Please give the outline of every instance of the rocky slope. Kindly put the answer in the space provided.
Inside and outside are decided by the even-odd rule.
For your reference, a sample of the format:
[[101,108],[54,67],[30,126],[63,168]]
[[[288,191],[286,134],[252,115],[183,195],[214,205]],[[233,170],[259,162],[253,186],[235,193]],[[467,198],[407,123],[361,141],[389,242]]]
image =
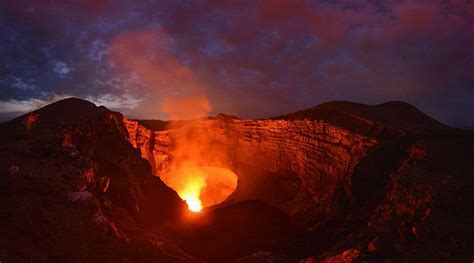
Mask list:
[[[373,106],[343,102],[326,103],[310,109],[266,120],[243,120],[227,115],[187,122],[137,121],[82,100],[66,99],[0,125],[0,191],[0,258],[1,262],[24,261],[93,261],[216,262],[259,262],[422,261],[470,261],[474,256],[474,209],[473,205],[474,137],[472,133],[450,128],[430,118],[406,103],[394,102]],[[227,167],[237,173],[239,179],[236,191],[223,203],[197,214],[190,214],[176,193],[158,178],[173,161],[177,135],[202,138],[191,150],[200,154],[202,164]]]
[[[224,115],[209,119],[194,121],[194,129],[201,129],[211,137],[219,152],[226,153],[217,160],[210,157],[207,161],[208,165],[219,164],[230,168],[238,174],[239,182],[236,191],[222,204],[212,209],[218,209],[247,200],[258,200],[280,209],[300,228],[306,228],[304,238],[287,247],[284,254],[270,254],[269,258],[292,260],[309,255],[321,255],[307,259],[315,261],[346,256],[371,259],[388,258],[409,260],[411,256],[420,256],[427,251],[427,243],[431,237],[440,237],[431,232],[423,237],[421,233],[427,229],[446,228],[439,222],[430,222],[427,218],[434,218],[432,212],[446,209],[439,206],[447,198],[455,198],[440,183],[448,177],[454,177],[452,184],[467,184],[466,188],[472,189],[471,172],[474,168],[469,158],[474,137],[469,132],[453,129],[430,118],[411,105],[400,102],[392,102],[373,106],[343,102],[331,102],[306,110],[266,120],[244,120]],[[145,122],[123,119],[132,143],[152,165],[155,174],[159,176],[173,159],[174,135],[183,126],[160,123],[158,129],[153,130],[152,121]],[[456,227],[447,227],[449,234],[457,243],[464,239]],[[459,258],[464,258],[470,253],[460,252],[473,241],[463,241],[464,245],[447,249],[459,253]],[[430,248],[431,258],[453,256],[453,252],[440,252]],[[469,199],[467,191],[463,190],[453,194],[461,199]],[[457,205],[468,211],[471,206],[463,201]],[[444,162],[454,163],[453,158],[459,159],[459,167]],[[468,221],[473,214],[469,212],[463,220]],[[433,178],[432,172],[440,174]],[[451,167],[444,171],[442,167]]]
[[[377,143],[377,139],[356,134],[327,122],[307,120],[244,120],[220,117],[212,119],[200,120],[193,124],[195,130],[201,130],[206,133],[208,138],[213,138],[214,151],[221,153],[217,161],[214,154],[209,154],[206,165],[219,165],[229,167],[236,171],[240,177],[240,183],[251,185],[255,188],[259,187],[258,180],[253,180],[249,174],[259,173],[263,177],[272,174],[278,176],[277,180],[284,180],[289,183],[284,185],[286,198],[279,200],[264,198],[268,202],[280,208],[296,218],[306,223],[317,217],[324,217],[337,211],[327,205],[332,202],[340,202],[334,199],[336,190],[343,194],[345,183],[350,181],[350,176],[355,166]],[[152,164],[154,173],[158,175],[168,168],[173,157],[174,135],[180,128],[161,131],[153,131],[146,128],[135,121],[124,119],[125,125],[128,129],[131,143],[142,151],[142,156]],[[255,193],[246,193],[250,189],[238,189],[226,204],[248,199],[256,199]],[[243,167],[251,167],[244,171],[240,171]]]
[[172,244],[165,236],[164,231],[149,231],[147,225],[162,225],[175,220],[184,209],[184,205],[177,195],[157,178],[153,176],[149,165],[127,141],[120,114],[111,112],[86,101],[75,99],[68,99],[50,105],[4,124],[0,127],[1,147],[0,151],[1,189],[0,260],[5,262],[20,261],[117,261],[136,260],[138,256],[168,261],[192,259]]
[[[231,116],[221,115],[215,118],[192,121],[193,131],[199,134],[206,133],[205,138],[212,138],[213,152],[220,152],[216,161],[215,153],[203,154],[206,165],[219,165],[229,167],[238,172],[240,176],[240,187],[223,205],[249,199],[261,199],[281,209],[306,226],[339,214],[350,205],[352,192],[350,188],[354,167],[364,159],[371,158],[369,154],[376,146],[379,154],[385,151],[394,158],[388,161],[396,165],[397,159],[401,158],[402,150],[392,150],[393,146],[388,141],[404,145],[410,142],[410,137],[421,134],[448,132],[452,129],[430,118],[412,106],[401,102],[393,102],[374,106],[345,102],[331,102],[306,110],[266,120],[242,120]],[[158,176],[168,169],[173,157],[176,136],[183,128],[183,124],[177,125],[160,121],[137,121],[124,119],[124,123],[128,130],[130,140],[133,145],[141,150],[142,156],[151,163],[154,173]],[[260,189],[260,185],[265,185],[265,189]],[[273,189],[269,189],[268,185],[274,185]],[[364,182],[377,180],[363,180]]]

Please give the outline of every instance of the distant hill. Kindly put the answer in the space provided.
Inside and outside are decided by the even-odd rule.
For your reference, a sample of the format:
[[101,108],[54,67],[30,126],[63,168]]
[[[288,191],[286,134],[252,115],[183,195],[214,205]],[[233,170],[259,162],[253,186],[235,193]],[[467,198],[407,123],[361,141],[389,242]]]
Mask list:
[[388,136],[387,133],[391,133],[399,131],[428,133],[428,134],[451,133],[459,132],[457,130],[442,123],[428,116],[414,106],[404,102],[394,101],[376,105],[369,105],[345,101],[334,101],[321,104],[315,107],[272,118],[273,119],[284,119],[288,120],[295,119],[324,120],[343,127],[350,130],[360,133],[374,135],[375,132],[380,137]]
[[[283,119],[287,120],[298,119],[320,120],[329,122],[333,124],[358,133],[370,136],[382,138],[388,138],[406,133],[444,134],[463,133],[462,130],[448,126],[430,117],[414,106],[404,102],[398,101],[394,101],[376,105],[368,105],[359,103],[344,101],[334,101],[321,104],[311,108],[271,118],[272,119]],[[105,107],[98,107],[94,104],[85,100],[74,98],[68,98],[51,104],[32,112],[39,115],[40,123],[57,122],[63,123],[64,122],[74,121],[95,112],[97,108],[105,109]],[[170,125],[175,128],[183,125],[186,121],[141,120],[140,120],[136,120],[146,128],[157,131],[169,129]],[[2,125],[23,124],[26,114],[9,121],[0,123]],[[237,117],[223,114],[220,114],[215,117],[209,118],[226,119],[238,119]],[[473,127],[463,127],[467,131]]]
[[[278,120],[276,119],[292,120],[299,119],[318,120],[325,121],[363,135],[385,139],[393,138],[408,133],[441,134],[451,134],[464,133],[460,130],[446,125],[430,117],[414,106],[405,102],[397,101],[393,101],[375,105],[368,105],[359,103],[344,101],[327,102],[311,108],[298,111],[293,113],[277,116],[269,119]],[[157,131],[165,130],[172,126],[177,129],[187,121],[138,120],[137,121],[146,128]],[[230,115],[220,114],[214,117],[208,117],[211,119],[234,120],[239,118]]]
[[27,115],[32,114],[38,114],[38,124],[43,123],[63,123],[68,122],[75,121],[87,115],[92,114],[97,112],[97,106],[91,102],[84,100],[76,98],[68,98],[66,99],[60,100],[41,108],[13,119],[4,123],[6,125],[15,125],[24,122]]

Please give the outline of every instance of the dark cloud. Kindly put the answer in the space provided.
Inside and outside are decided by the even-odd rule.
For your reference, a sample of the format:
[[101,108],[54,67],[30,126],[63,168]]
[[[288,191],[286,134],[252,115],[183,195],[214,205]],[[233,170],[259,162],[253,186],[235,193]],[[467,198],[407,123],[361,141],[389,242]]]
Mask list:
[[224,112],[245,117],[260,117],[274,115],[312,106],[328,100],[350,100],[368,103],[378,103],[390,100],[404,100],[414,104],[431,115],[449,123],[472,122],[474,114],[474,2],[465,0],[436,1],[373,1],[369,0],[309,1],[282,0],[262,1],[241,0],[177,1],[82,1],[74,4],[61,1],[32,1],[4,1],[0,10],[0,48],[2,60],[0,67],[0,99],[3,109],[15,101],[40,103],[62,96],[78,96],[117,107],[120,102],[127,106],[119,108],[134,117],[153,118],[165,118],[162,105],[166,98],[178,97],[192,90],[206,95],[215,112]]

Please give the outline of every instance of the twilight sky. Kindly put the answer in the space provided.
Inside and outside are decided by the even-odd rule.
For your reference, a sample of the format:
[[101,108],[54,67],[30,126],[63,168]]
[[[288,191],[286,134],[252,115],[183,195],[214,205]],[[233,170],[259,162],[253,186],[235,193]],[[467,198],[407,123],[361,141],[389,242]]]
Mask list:
[[52,0],[3,0],[0,4],[0,120],[4,120],[58,99],[73,96],[90,100],[135,118],[170,118],[169,109],[182,105],[170,103],[176,98],[191,97],[205,100],[191,106],[202,107],[211,114],[222,112],[242,117],[261,118],[303,109],[331,100],[347,100],[372,104],[393,100],[402,100],[413,104],[428,114],[448,124],[474,123],[474,0],[417,1],[389,0],[355,0],[309,1],[287,0],[210,0],[206,1],[176,0],[137,1],[107,0],[58,1]]

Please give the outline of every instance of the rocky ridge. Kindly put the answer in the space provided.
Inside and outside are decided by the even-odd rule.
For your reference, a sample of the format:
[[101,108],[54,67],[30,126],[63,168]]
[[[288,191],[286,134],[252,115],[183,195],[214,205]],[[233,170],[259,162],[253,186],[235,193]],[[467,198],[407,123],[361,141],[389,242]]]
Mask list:
[[[306,110],[266,120],[244,120],[224,115],[171,126],[166,122],[128,120],[120,114],[79,99],[66,99],[0,125],[0,165],[2,198],[0,202],[0,259],[6,261],[97,261],[223,262],[248,262],[270,260],[277,262],[389,261],[464,261],[472,259],[474,228],[473,172],[474,137],[472,133],[450,128],[435,121],[408,104],[395,102],[372,106],[345,102],[328,103]],[[177,194],[159,179],[160,173],[166,170],[172,161],[176,135],[182,133],[183,125],[194,125],[189,131],[205,135],[207,147],[193,149],[202,152],[204,164],[228,167],[239,175],[238,188],[224,203],[207,209],[198,215],[190,216]]]
[[[0,259],[6,261],[102,261],[133,260],[140,256],[169,261],[178,261],[192,258],[173,245],[162,231],[147,231],[147,225],[161,225],[174,220],[185,207],[177,195],[157,178],[153,176],[149,165],[126,140],[121,114],[115,113],[86,101],[75,99],[67,99],[52,104],[2,125],[0,131],[2,140],[0,168],[4,173],[1,178],[2,199],[0,203],[2,220],[0,227]],[[29,118],[33,114],[38,117],[27,130]]]
[[[353,133],[324,121],[298,120],[255,120],[225,119],[217,119],[199,120],[195,129],[200,129],[213,139],[213,145],[218,145],[218,151],[225,154],[218,160],[214,160],[209,156],[207,165],[223,165],[238,171],[241,164],[250,167],[257,167],[267,172],[280,175],[288,180],[293,180],[292,197],[278,202],[267,201],[303,221],[308,221],[316,217],[322,217],[326,216],[334,211],[333,207],[324,206],[334,197],[335,190],[346,191],[341,188],[344,182],[351,181],[349,177],[355,166],[374,146],[378,140]],[[159,176],[161,172],[167,169],[172,159],[173,141],[175,130],[153,131],[146,128],[135,121],[124,119],[132,145],[141,150],[142,156],[152,164],[154,173]],[[233,201],[256,198],[251,196],[240,196]]]

